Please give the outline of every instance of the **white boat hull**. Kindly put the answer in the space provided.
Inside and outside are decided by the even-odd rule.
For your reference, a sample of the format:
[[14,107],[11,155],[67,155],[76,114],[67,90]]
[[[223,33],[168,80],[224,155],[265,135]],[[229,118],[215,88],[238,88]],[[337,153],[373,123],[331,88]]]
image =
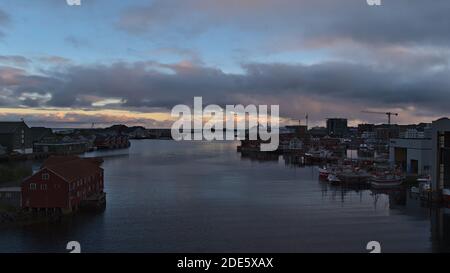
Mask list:
[[401,180],[388,181],[384,181],[372,180],[371,182],[371,186],[374,188],[380,189],[383,188],[395,188],[401,186],[401,185],[403,181]]

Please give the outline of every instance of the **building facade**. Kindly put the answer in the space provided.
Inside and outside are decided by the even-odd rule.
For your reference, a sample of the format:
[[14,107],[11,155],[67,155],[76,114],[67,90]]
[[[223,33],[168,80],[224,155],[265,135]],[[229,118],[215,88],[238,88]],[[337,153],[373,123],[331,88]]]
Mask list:
[[6,187],[4,188],[0,188],[0,205],[5,206],[17,208],[20,208],[21,204],[21,188],[19,187]]
[[439,193],[443,193],[445,198],[450,196],[450,119],[446,118],[442,118],[433,122],[431,127],[432,141],[432,153],[433,155],[431,159],[432,169],[432,188],[433,192]]
[[29,127],[22,120],[21,122],[0,122],[0,145],[6,148],[7,152],[10,153],[14,152],[22,154],[28,154],[32,153],[32,136]]
[[329,118],[331,119],[327,119],[327,131],[329,136],[342,138],[343,137],[348,133],[348,123],[347,119],[339,118]]
[[389,159],[392,165],[401,168],[405,172],[409,174],[422,175],[427,175],[431,174],[431,160],[432,156],[431,139],[421,138],[398,138],[390,140],[389,151]]
[[100,166],[100,162],[94,159],[84,158],[73,156],[65,157],[58,156],[54,157],[50,157],[43,165],[39,171],[24,180],[21,187],[22,193],[22,208],[28,211],[36,212],[55,213],[69,213],[77,210],[83,202],[93,197],[102,195],[104,186],[103,170]]

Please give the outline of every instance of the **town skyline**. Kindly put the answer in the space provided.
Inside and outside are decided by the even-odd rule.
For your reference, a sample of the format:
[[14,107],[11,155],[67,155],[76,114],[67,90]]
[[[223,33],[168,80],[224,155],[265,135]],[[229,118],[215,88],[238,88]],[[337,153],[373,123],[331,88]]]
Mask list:
[[[41,1],[37,2],[4,0],[0,10],[0,119],[8,121],[26,120],[31,126],[66,127],[90,127],[92,123],[109,125],[120,123],[156,128],[168,128],[174,119],[170,117],[170,108],[180,103],[189,104],[194,96],[203,96],[208,104],[280,104],[280,115],[289,125],[309,115],[309,126],[321,125],[326,118],[338,117],[347,118],[351,126],[363,123],[386,123],[385,117],[361,113],[365,110],[398,112],[400,116],[393,118],[393,123],[410,124],[432,121],[449,114],[446,102],[450,97],[448,76],[450,53],[446,34],[450,21],[444,14],[449,3],[440,0],[431,5],[423,2],[402,0],[386,2],[376,7],[368,6],[366,1],[352,0],[343,3],[329,0],[311,1],[251,1],[219,1],[191,0],[180,2],[155,0],[111,1],[84,1],[81,6],[69,6],[63,1]],[[442,18],[438,23],[426,18]]]

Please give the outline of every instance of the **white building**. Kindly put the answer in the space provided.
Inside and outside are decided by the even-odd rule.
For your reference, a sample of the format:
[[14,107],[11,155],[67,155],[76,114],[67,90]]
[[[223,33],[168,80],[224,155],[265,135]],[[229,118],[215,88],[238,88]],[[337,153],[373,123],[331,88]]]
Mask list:
[[407,174],[427,175],[431,173],[431,167],[432,149],[431,145],[432,141],[428,138],[399,138],[397,139],[391,139],[390,144],[389,159],[392,166],[396,166],[402,168]]
[[398,133],[400,138],[409,139],[415,139],[419,138],[421,139],[425,138],[425,132],[421,131],[419,131],[416,129],[407,129],[406,131]]

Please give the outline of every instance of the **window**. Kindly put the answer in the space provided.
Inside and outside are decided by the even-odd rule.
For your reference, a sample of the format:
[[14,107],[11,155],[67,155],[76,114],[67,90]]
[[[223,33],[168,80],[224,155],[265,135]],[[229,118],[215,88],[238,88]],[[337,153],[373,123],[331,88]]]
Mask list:
[[36,190],[36,184],[34,183],[30,183],[30,187],[29,185],[30,189],[31,190]]
[[49,174],[47,173],[43,173],[42,176],[42,180],[49,180]]
[[41,184],[40,189],[43,190],[47,190],[47,184]]

